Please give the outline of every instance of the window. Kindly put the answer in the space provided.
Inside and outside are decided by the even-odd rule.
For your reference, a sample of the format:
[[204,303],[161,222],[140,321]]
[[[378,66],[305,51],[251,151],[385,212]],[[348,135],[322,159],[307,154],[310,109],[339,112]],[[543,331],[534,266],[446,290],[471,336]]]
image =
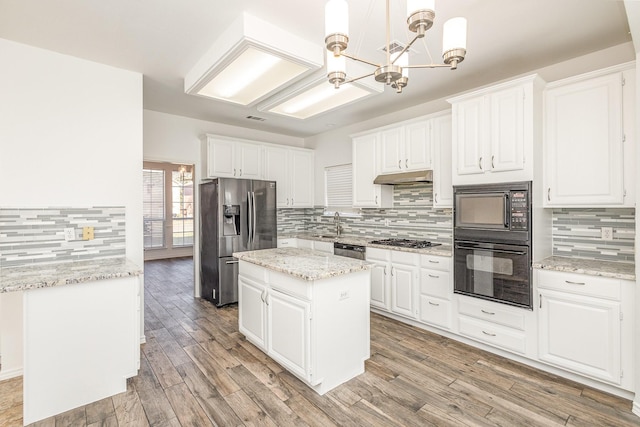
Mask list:
[[352,164],[345,164],[343,165],[331,166],[325,168],[325,215],[332,215],[336,212],[340,212],[340,214],[356,214],[360,211],[353,208],[352,196],[353,192],[352,185]]
[[[194,199],[193,166],[189,166],[166,163],[159,163],[145,162],[143,170],[143,207],[145,259],[167,258],[192,255],[194,240]],[[152,251],[154,255],[150,255],[148,250]]]

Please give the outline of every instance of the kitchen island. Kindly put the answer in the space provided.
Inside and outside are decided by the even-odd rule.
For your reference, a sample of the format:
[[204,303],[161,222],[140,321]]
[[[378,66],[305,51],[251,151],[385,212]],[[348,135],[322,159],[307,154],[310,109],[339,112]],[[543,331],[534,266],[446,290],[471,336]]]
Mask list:
[[370,325],[369,321],[370,287],[370,263],[307,249],[295,248],[281,248],[236,253],[232,254],[239,259],[239,330],[251,342],[318,393],[322,394],[364,372],[364,362],[370,357]]
[[[23,403],[23,421],[25,425],[110,396],[126,391],[126,379],[136,375],[139,362],[139,302],[141,269],[124,258],[49,264],[35,264],[23,267],[0,268],[0,300],[11,295],[11,304],[22,302],[22,319],[15,319],[16,327],[22,335]],[[20,348],[7,348],[3,342],[3,354],[19,352]]]

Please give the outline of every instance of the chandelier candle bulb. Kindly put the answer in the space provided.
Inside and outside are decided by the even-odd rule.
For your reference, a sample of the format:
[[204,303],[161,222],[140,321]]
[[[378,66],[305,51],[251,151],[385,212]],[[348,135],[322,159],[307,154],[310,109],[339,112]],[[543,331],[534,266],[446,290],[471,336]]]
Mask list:
[[466,44],[467,22],[465,18],[461,17],[455,17],[457,18],[452,18],[445,22],[443,28],[443,53],[444,63],[451,64],[452,68],[456,68],[457,64],[463,61],[466,53]]
[[435,12],[435,0],[407,0],[407,17],[409,17],[416,12],[423,10],[431,10]]
[[346,0],[330,0],[326,3],[325,10],[325,41],[328,50],[333,51],[335,56],[339,56],[342,50],[346,49],[348,41],[349,24],[348,5]]

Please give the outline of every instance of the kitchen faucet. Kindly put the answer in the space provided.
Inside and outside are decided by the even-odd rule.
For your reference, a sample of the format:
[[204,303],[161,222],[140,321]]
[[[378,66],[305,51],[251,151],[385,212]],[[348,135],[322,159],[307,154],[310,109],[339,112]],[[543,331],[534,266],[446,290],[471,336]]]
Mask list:
[[342,229],[342,227],[340,223],[340,217],[339,212],[336,211],[334,215],[334,222],[336,225],[336,237],[340,237]]

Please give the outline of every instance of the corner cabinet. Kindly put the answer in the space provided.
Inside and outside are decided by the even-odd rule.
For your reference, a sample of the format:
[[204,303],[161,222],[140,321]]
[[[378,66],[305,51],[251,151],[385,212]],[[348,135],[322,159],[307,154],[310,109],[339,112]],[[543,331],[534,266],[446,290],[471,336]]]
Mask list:
[[533,180],[533,159],[534,145],[540,137],[541,121],[541,90],[543,82],[536,74],[449,99],[452,105],[453,121],[453,150],[452,154],[453,172],[452,179],[453,185]]
[[206,178],[224,177],[250,179],[262,179],[262,145],[238,139],[217,136],[206,134],[204,144],[203,157],[206,163]]
[[633,283],[620,280],[577,274],[536,270],[538,298],[539,346],[539,359],[544,362],[599,380],[630,390],[633,382],[629,375],[632,371],[632,318]]
[[553,83],[545,91],[545,125],[544,152],[545,162],[544,185],[544,204],[549,207],[594,206],[634,206],[634,174],[633,159],[635,151],[633,129],[635,77],[633,70],[608,69]]
[[313,207],[314,197],[314,154],[312,150],[285,147],[274,145],[265,145],[264,152],[264,179],[277,181],[277,208],[294,208]]
[[392,207],[393,200],[392,195],[393,188],[389,186],[375,185],[373,181],[379,173],[380,168],[379,149],[379,133],[375,132],[373,133],[357,136],[352,139],[352,157],[353,179],[353,207],[376,208],[388,208]]

